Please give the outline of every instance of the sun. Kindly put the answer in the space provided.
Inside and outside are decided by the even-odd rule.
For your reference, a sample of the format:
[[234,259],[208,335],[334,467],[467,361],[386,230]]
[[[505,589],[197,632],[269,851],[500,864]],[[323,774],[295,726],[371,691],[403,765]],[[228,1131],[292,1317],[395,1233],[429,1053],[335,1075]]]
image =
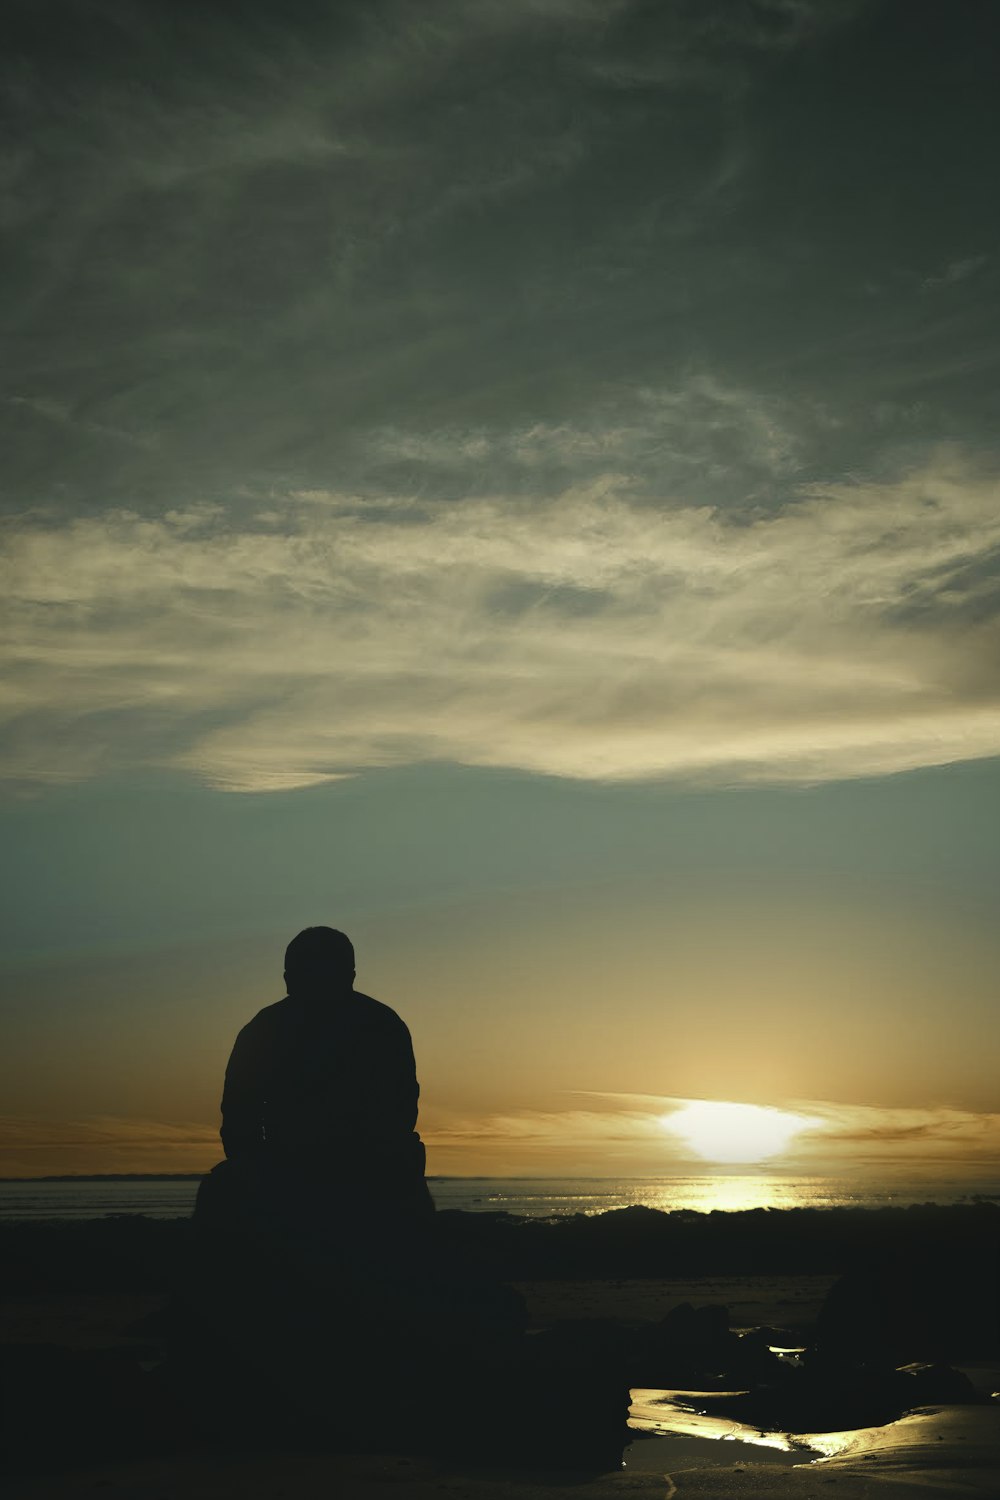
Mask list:
[[661,1123],[665,1130],[680,1135],[694,1153],[706,1160],[721,1163],[757,1163],[781,1155],[800,1132],[817,1127],[820,1122],[809,1117],[769,1107],[737,1103],[694,1100],[662,1118]]

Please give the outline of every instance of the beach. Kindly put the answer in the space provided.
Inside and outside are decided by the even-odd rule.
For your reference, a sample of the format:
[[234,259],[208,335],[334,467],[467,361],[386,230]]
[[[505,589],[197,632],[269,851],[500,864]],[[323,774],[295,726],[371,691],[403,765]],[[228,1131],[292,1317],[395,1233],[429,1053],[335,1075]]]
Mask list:
[[9,1492],[13,1500],[66,1500],[89,1493],[106,1493],[120,1500],[239,1500],[270,1500],[283,1495],[303,1500],[403,1500],[565,1500],[615,1500],[619,1497],[647,1496],[662,1500],[688,1496],[711,1500],[753,1496],[753,1500],[811,1500],[827,1494],[839,1500],[929,1500],[936,1496],[996,1496],[1000,1489],[998,1412],[955,1409],[915,1414],[896,1423],[894,1432],[857,1433],[854,1450],[821,1462],[793,1468],[739,1461],[712,1468],[689,1467],[681,1454],[677,1466],[654,1473],[617,1473],[591,1478],[503,1472],[502,1465],[489,1471],[455,1470],[438,1462],[407,1456],[215,1453],[99,1466],[67,1476],[15,1480]]
[[[992,1254],[997,1228],[995,1207],[972,1216],[947,1208],[897,1223],[867,1219],[770,1214],[761,1225],[742,1215],[712,1215],[700,1222],[670,1223],[673,1216],[629,1210],[595,1220],[533,1225],[502,1215],[455,1215],[452,1238],[491,1254],[523,1299],[530,1338],[578,1341],[568,1347],[645,1350],[631,1394],[630,1443],[619,1463],[572,1465],[573,1434],[555,1432],[558,1462],[545,1466],[510,1460],[508,1432],[481,1410],[482,1394],[461,1368],[448,1376],[448,1417],[457,1439],[428,1451],[398,1440],[413,1393],[388,1371],[365,1392],[370,1432],[355,1448],[342,1434],[331,1452],[315,1430],[302,1443],[238,1437],[162,1384],[164,1292],[190,1226],[125,1218],[85,1224],[6,1227],[0,1237],[6,1289],[0,1305],[0,1350],[19,1428],[4,1433],[12,1497],[59,1500],[100,1490],[132,1500],[330,1495],[369,1500],[392,1496],[523,1497],[647,1495],[752,1496],[833,1494],[851,1500],[936,1494],[1000,1494],[1000,1404],[989,1399],[1000,1387],[1000,1361],[989,1329],[954,1364],[966,1385],[960,1401],[922,1400],[884,1420],[825,1430],[767,1424],[739,1403],[760,1399],[756,1375],[742,1388],[721,1377],[701,1384],[639,1378],[678,1360],[659,1365],[649,1355],[664,1332],[695,1316],[728,1353],[767,1348],[761,1358],[792,1360],[813,1341],[836,1289],[845,1241],[897,1239],[921,1224],[923,1241],[946,1233],[952,1252],[936,1261],[942,1276],[956,1277],[976,1245]],[[572,1425],[575,1402],[585,1398],[586,1367],[575,1374],[571,1357],[557,1387],[542,1388],[536,1422]],[[474,1452],[457,1440],[467,1425],[482,1434]],[[707,1347],[694,1340],[685,1357],[693,1370]],[[679,1273],[662,1275],[665,1243]],[[693,1252],[708,1263],[700,1275],[689,1269]],[[823,1269],[822,1244],[837,1246]],[[915,1397],[931,1388],[914,1378]]]

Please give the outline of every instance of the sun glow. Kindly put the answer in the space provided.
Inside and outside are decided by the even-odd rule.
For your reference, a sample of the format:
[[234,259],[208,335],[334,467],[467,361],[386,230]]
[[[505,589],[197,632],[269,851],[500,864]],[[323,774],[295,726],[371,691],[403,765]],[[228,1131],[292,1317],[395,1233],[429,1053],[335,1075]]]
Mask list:
[[810,1117],[768,1107],[736,1103],[694,1100],[662,1118],[664,1130],[680,1135],[694,1153],[706,1160],[721,1163],[756,1163],[781,1155],[800,1132],[817,1127],[821,1122]]

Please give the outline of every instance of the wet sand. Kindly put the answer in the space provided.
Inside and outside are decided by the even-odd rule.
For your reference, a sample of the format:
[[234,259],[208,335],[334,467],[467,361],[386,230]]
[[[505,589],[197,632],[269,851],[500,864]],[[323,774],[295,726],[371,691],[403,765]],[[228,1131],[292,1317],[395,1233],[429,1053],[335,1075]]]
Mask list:
[[[780,1495],[800,1496],[827,1493],[841,1498],[938,1494],[1000,1496],[1000,1405],[921,1407],[886,1425],[839,1432],[787,1434],[767,1432],[697,1411],[697,1393],[635,1390],[630,1424],[644,1434],[626,1455],[626,1468],[670,1477],[674,1493],[700,1495],[720,1500],[727,1494]],[[1000,1366],[968,1366],[966,1372],[984,1396],[997,1389]]]

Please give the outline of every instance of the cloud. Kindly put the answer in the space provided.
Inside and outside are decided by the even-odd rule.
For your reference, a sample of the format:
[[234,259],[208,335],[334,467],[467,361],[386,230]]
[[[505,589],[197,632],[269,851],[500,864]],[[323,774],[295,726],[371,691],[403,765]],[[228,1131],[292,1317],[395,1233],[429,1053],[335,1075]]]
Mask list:
[[156,449],[158,440],[152,435],[132,432],[83,418],[78,420],[67,404],[49,399],[18,396],[5,398],[8,405],[25,408],[44,420],[57,426],[101,437],[106,437],[116,442],[142,449]]
[[[833,8],[765,0],[731,15],[697,6],[650,7],[633,0],[429,0],[418,7],[392,0],[301,8],[294,16],[248,0],[237,17],[141,2],[90,9],[56,3],[59,24],[43,30],[15,19],[3,71],[11,148],[0,160],[0,219],[14,232],[7,329],[15,331],[2,418],[9,479],[4,495],[94,507],[110,494],[138,507],[193,472],[214,492],[232,495],[264,474],[317,485],[372,426],[398,426],[429,405],[438,426],[470,400],[486,422],[501,408],[556,428],[619,369],[664,371],[691,356],[682,311],[697,321],[697,345],[719,317],[720,280],[742,279],[728,248],[691,247],[675,262],[671,249],[731,204],[750,149],[732,79],[765,67],[772,48],[805,43]],[[660,322],[668,336],[648,341],[648,327]]]
[[921,289],[926,292],[954,285],[975,275],[989,263],[990,256],[984,254],[976,254],[953,260],[947,264],[941,272],[925,277],[921,283]]
[[625,476],[610,475],[552,498],[357,502],[349,496],[316,491],[277,501],[241,527],[214,507],[179,509],[150,520],[122,510],[61,525],[29,516],[7,525],[4,572],[9,670],[0,704],[6,735],[3,774],[18,781],[71,780],[109,770],[154,766],[188,770],[218,787],[250,791],[307,785],[373,767],[441,761],[595,779],[669,777],[795,782],[878,774],[1000,753],[995,564],[1000,538],[996,482],[942,459],[934,468],[890,482],[830,486],[773,515],[735,522],[708,506],[636,502]]
[[[490,1170],[543,1169],[553,1171],[664,1173],[707,1170],[705,1154],[684,1143],[683,1121],[695,1110],[705,1110],[705,1101],[677,1097],[586,1092],[589,1108],[576,1103],[565,1108],[522,1110],[479,1117],[431,1115],[421,1129],[439,1171],[455,1170],[456,1161],[492,1163]],[[993,1172],[1000,1163],[1000,1114],[968,1111],[945,1106],[898,1110],[813,1100],[782,1102],[782,1117],[789,1122],[797,1117],[808,1123],[767,1166],[800,1172],[909,1171],[916,1175],[942,1169]],[[675,1115],[680,1123],[675,1129],[669,1123]]]
[[572,1109],[559,1111],[522,1111],[476,1118],[463,1117],[423,1130],[428,1142],[438,1148],[457,1145],[464,1148],[485,1143],[500,1143],[548,1150],[569,1145],[576,1149],[590,1145],[608,1146],[625,1143],[647,1142],[656,1135],[657,1118],[641,1111],[611,1110],[601,1111]]
[[[759,386],[769,423],[776,404],[805,401],[838,417],[795,431],[795,454],[817,475],[871,467],[874,447],[950,437],[992,442],[991,382],[982,376],[996,343],[979,251],[996,240],[991,196],[979,191],[994,149],[964,67],[991,56],[985,15],[980,46],[965,27],[918,28],[906,42],[932,59],[934,109],[913,111],[894,13],[852,0],[758,0],[741,5],[602,0],[368,0],[279,10],[261,3],[184,10],[153,0],[86,6],[52,0],[53,24],[40,29],[21,6],[1,66],[10,148],[0,156],[0,218],[11,232],[5,396],[0,412],[7,476],[0,505],[97,511],[112,502],[154,514],[193,491],[235,500],[254,487],[321,488],[458,497],[471,469],[412,456],[413,438],[486,431],[497,494],[543,469],[571,484],[588,468],[586,440],[618,442],[630,481],[699,480],[699,501],[735,500],[788,471],[785,422],[775,451],[752,439],[744,388]],[[601,433],[586,416],[609,393],[675,386],[694,363],[723,372],[740,410],[687,402],[657,423],[612,412]],[[395,436],[410,436],[380,456],[365,441],[373,430]],[[913,300],[922,278],[947,284],[949,295]],[[869,67],[859,76],[850,31],[857,23]],[[946,196],[928,216],[927,172]],[[877,307],[859,291],[866,282],[884,288]],[[521,444],[487,432],[498,421]]]
[[604,1173],[644,1173],[675,1170],[679,1165],[697,1165],[697,1159],[663,1134],[662,1114],[669,1101],[659,1101],[659,1114],[645,1100],[619,1095],[600,1108],[526,1109],[479,1116],[452,1114],[434,1107],[422,1112],[420,1130],[428,1150],[429,1171],[436,1173],[468,1173],[474,1175],[508,1175],[512,1173],[594,1176]]
[[825,1121],[813,1144],[818,1152],[847,1153],[870,1163],[896,1161],[915,1164],[966,1160],[996,1166],[1000,1161],[1000,1113],[978,1112],[947,1106],[900,1109],[890,1109],[871,1106],[843,1106],[821,1103],[809,1107]]
[[696,486],[706,501],[739,490],[742,506],[781,480],[792,480],[801,461],[802,429],[823,424],[823,414],[739,388],[702,371],[674,387],[645,387],[609,395],[569,422],[536,421],[512,427],[445,428],[426,431],[387,427],[369,433],[365,444],[368,472],[418,476],[425,492],[439,485],[448,497],[481,493],[549,493],[606,473],[627,474],[630,493],[661,499],[665,485]]
[[174,1123],[138,1118],[98,1116],[69,1121],[7,1116],[0,1119],[0,1176],[37,1176],[68,1173],[137,1172],[206,1172],[221,1154],[217,1130],[198,1123]]
[[[686,1146],[677,1131],[666,1128],[672,1115],[682,1116],[703,1102],[682,1097],[582,1092],[561,1108],[514,1110],[481,1115],[451,1113],[432,1104],[420,1118],[433,1172],[647,1174],[710,1170],[703,1156]],[[782,1106],[809,1118],[810,1124],[769,1166],[806,1173],[966,1171],[994,1172],[1000,1163],[1000,1115],[946,1107],[891,1109],[811,1100],[782,1102]],[[48,1173],[206,1171],[220,1156],[217,1129],[211,1125],[108,1116],[62,1121],[10,1116],[0,1119],[0,1176],[44,1175]]]

